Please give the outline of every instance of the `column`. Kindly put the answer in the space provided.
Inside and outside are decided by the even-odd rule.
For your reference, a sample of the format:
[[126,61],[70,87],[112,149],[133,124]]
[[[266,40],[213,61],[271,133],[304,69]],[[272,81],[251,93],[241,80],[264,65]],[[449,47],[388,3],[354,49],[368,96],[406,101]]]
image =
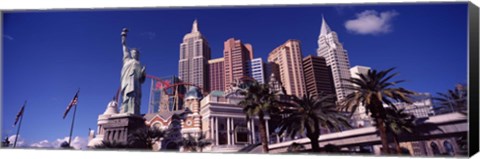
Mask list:
[[213,140],[214,138],[214,126],[213,117],[210,116],[209,119],[209,124],[210,136],[210,140]]
[[268,120],[265,120],[265,124],[267,137],[267,141],[269,144],[270,140],[270,135],[269,137],[270,133],[269,135],[269,129]]
[[250,133],[250,134],[247,135],[247,141],[249,144],[253,144],[252,140],[251,142],[251,130],[250,121],[246,121],[246,122],[248,133]]
[[234,123],[235,123],[233,119],[234,118],[230,118],[230,123],[231,121],[230,125],[231,129],[230,127],[231,132],[230,135],[230,140],[232,141],[232,145],[235,145],[235,135],[234,137],[235,133],[235,128],[234,130],[235,126]]
[[123,131],[124,131],[124,133],[123,140],[127,142],[128,142],[128,132],[129,134],[128,129],[126,126]]
[[256,139],[255,134],[255,123],[254,119],[251,120],[252,130],[252,143],[255,143]]
[[215,134],[215,144],[218,145],[219,145],[218,136],[219,135],[218,132],[218,117],[213,118],[215,119],[215,130],[214,128]]
[[231,137],[230,133],[231,129],[231,127],[230,123],[231,125],[230,118],[227,117],[226,119],[227,125],[227,145],[231,145]]

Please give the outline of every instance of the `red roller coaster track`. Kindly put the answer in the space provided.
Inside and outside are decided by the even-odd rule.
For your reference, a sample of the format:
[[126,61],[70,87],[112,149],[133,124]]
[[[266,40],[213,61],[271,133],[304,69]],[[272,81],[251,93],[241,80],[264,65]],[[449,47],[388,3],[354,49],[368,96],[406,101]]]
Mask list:
[[[146,78],[148,78],[161,82],[163,86],[161,88],[164,92],[166,94],[170,96],[174,95],[174,92],[169,94],[166,90],[167,90],[173,87],[174,88],[176,88],[178,86],[194,86],[200,89],[201,90],[203,90],[203,88],[197,85],[189,83],[183,82],[176,83],[174,84],[170,84],[170,83],[165,81],[158,77],[152,75],[148,75],[147,73]],[[183,96],[183,94],[178,94],[181,96]]]

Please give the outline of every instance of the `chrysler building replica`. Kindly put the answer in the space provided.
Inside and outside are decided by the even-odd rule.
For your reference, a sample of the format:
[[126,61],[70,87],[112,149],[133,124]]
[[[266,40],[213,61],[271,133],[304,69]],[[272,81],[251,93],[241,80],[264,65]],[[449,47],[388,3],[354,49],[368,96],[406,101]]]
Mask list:
[[209,82],[208,77],[208,61],[210,58],[211,51],[207,41],[203,35],[200,32],[198,28],[197,19],[193,23],[191,32],[184,36],[183,41],[180,45],[179,74],[178,72],[179,77],[183,82],[193,84],[202,88],[206,91],[209,87],[208,84]]
[[343,100],[351,91],[346,89],[346,85],[347,86],[351,84],[347,81],[341,79],[350,79],[350,66],[348,57],[347,52],[339,41],[336,32],[332,31],[327,24],[325,20],[322,15],[322,23],[320,33],[318,41],[319,48],[317,50],[317,55],[326,59],[327,66],[329,66],[332,72],[334,86],[336,94],[337,102]]

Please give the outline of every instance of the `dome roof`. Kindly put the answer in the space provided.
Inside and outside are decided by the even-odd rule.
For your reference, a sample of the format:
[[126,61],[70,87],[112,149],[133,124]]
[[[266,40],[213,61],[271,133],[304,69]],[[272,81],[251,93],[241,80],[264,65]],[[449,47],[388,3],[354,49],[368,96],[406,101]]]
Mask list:
[[199,99],[203,98],[203,96],[199,88],[195,86],[191,86],[187,92],[186,95],[186,99]]
[[118,105],[117,101],[113,100],[109,102],[105,111],[103,114],[103,115],[107,115],[118,114],[118,108],[117,110]]

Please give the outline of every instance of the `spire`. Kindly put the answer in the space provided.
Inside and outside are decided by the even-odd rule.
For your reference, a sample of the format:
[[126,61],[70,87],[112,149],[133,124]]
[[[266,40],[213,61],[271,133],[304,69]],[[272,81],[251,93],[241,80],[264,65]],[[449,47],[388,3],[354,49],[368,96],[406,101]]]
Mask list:
[[320,36],[323,35],[325,35],[331,32],[331,30],[326,22],[324,17],[322,13],[322,23],[320,32]]
[[194,32],[198,32],[198,28],[197,19],[195,19],[192,26],[192,32],[191,30],[192,34]]

